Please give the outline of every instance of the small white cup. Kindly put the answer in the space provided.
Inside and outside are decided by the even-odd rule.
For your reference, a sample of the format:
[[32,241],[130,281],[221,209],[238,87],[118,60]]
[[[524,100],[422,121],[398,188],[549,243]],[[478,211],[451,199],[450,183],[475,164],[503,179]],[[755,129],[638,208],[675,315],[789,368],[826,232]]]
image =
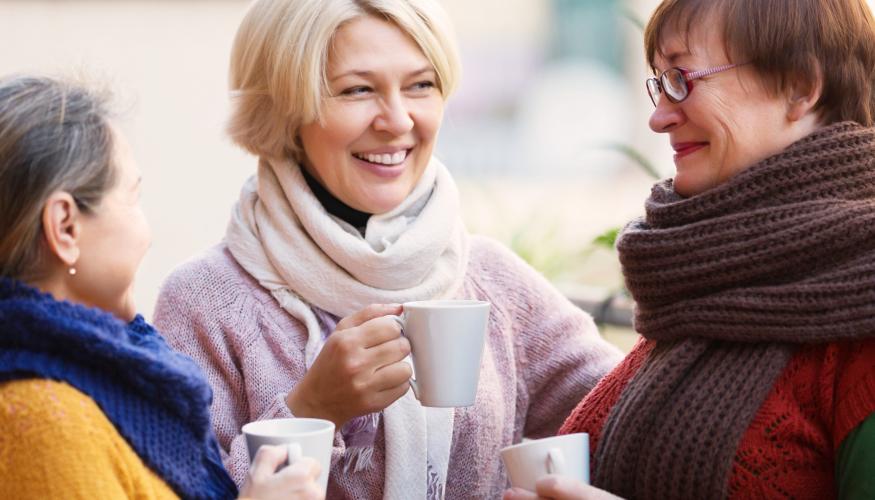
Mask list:
[[555,474],[570,477],[589,485],[589,436],[585,433],[578,433],[528,441],[502,449],[500,453],[508,473],[512,486],[534,492],[537,480],[548,474]]
[[245,436],[251,464],[258,449],[263,445],[281,445],[285,444],[289,446],[289,464],[293,463],[302,456],[313,458],[320,463],[321,469],[318,481],[322,491],[326,491],[331,461],[331,453],[333,446],[335,425],[331,422],[323,419],[301,418],[286,418],[251,422],[244,425],[241,430]]
[[489,302],[472,300],[434,300],[405,303],[403,315],[394,317],[411,344],[411,353],[414,375],[410,382],[415,395],[424,407],[457,407],[472,406],[475,402],[490,306]]

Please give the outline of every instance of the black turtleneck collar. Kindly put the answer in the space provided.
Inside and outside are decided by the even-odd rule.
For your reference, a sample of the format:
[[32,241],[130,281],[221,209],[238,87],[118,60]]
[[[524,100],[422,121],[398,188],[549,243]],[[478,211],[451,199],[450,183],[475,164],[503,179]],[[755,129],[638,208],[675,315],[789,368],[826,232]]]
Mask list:
[[301,167],[301,171],[309,187],[319,201],[328,212],[350,224],[354,227],[363,235],[371,214],[354,209],[335,197],[324,187],[320,184],[318,180],[309,173],[306,168]]

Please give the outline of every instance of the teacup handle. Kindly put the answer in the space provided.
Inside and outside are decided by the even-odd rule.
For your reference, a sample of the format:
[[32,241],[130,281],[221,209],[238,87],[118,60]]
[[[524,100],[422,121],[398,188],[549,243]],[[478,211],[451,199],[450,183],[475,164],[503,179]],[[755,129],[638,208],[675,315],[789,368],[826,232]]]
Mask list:
[[303,454],[301,445],[296,442],[287,444],[288,452],[287,461],[287,465],[290,466],[302,458]]
[[556,474],[561,475],[565,473],[566,467],[564,456],[560,448],[551,448],[548,452],[546,462],[546,467],[548,474]]
[[[391,318],[398,324],[401,329],[401,334],[405,335],[406,313],[402,313],[402,315],[394,315],[388,316]],[[412,375],[409,382],[412,389],[416,398],[420,400],[420,395],[418,385],[414,377]]]

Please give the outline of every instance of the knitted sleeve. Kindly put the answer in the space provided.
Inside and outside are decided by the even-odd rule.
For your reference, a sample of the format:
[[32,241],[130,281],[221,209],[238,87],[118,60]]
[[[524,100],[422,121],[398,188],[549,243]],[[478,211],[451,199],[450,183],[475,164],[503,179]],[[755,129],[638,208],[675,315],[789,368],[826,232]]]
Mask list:
[[[285,403],[286,394],[304,374],[303,335],[295,330],[301,327],[285,313],[275,317],[265,312],[264,302],[274,300],[255,283],[247,283],[248,275],[243,276],[230,256],[220,250],[208,252],[202,259],[184,264],[175,270],[163,285],[154,313],[154,323],[172,347],[192,357],[200,366],[213,391],[211,410],[212,424],[221,449],[224,466],[238,486],[242,485],[249,468],[249,455],[241,429],[244,424],[258,420],[294,417]],[[337,439],[332,460],[342,455],[344,450],[342,440]]]
[[500,245],[479,237],[476,251],[487,254],[477,256],[476,261],[482,268],[476,271],[482,280],[491,282],[487,289],[502,293],[491,298],[492,302],[506,308],[513,331],[517,360],[517,370],[525,384],[524,395],[528,400],[523,431],[525,437],[537,438],[554,435],[573,408],[622,358],[620,351],[601,337],[591,317],[569,301],[541,275],[515,255]]
[[73,499],[118,498],[167,499],[177,497],[167,484],[141,461],[92,399],[65,383],[42,379],[24,379],[0,383],[0,494],[0,498],[69,498]]

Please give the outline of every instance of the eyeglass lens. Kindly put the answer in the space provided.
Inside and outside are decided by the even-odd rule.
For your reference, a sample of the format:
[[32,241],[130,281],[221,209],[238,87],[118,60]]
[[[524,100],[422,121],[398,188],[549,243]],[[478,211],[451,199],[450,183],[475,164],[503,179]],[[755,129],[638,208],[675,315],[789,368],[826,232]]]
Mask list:
[[660,79],[664,92],[675,102],[679,102],[685,99],[688,93],[688,86],[683,72],[676,68],[672,68],[667,70],[661,75]]

